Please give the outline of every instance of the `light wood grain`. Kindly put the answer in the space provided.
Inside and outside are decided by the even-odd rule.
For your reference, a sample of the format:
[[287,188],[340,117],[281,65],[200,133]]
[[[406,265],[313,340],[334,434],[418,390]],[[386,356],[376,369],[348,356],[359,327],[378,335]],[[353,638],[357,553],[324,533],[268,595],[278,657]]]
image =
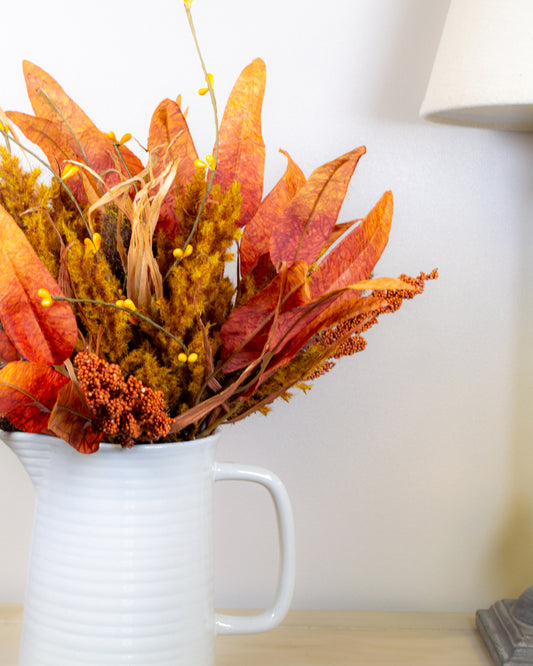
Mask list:
[[[292,611],[281,626],[268,633],[245,636],[222,636],[217,639],[217,666],[271,666],[275,665],[294,666],[492,666],[492,662],[476,630],[473,615],[456,613],[375,613],[332,611]],[[17,666],[17,654],[22,624],[22,607],[18,605],[0,605],[0,666]]]

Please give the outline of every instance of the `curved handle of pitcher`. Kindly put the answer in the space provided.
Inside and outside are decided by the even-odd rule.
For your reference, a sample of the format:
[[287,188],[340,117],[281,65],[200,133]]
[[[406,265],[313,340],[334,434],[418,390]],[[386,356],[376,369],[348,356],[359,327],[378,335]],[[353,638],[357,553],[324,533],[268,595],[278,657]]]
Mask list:
[[267,631],[278,625],[283,619],[289,609],[294,589],[295,569],[295,542],[293,517],[289,497],[285,488],[281,481],[275,474],[263,468],[231,463],[215,463],[214,472],[214,481],[227,480],[241,480],[254,482],[263,485],[270,493],[274,502],[277,514],[280,542],[280,569],[278,587],[275,600],[272,606],[258,615],[246,616],[215,614],[215,629],[217,634],[243,634]]

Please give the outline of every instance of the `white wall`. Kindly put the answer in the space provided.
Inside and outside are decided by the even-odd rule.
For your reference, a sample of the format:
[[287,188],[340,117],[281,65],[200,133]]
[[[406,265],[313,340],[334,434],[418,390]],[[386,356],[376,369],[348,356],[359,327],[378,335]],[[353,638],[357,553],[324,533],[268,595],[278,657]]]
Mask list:
[[[341,218],[361,217],[389,187],[395,194],[395,219],[388,249],[377,268],[382,275],[439,268],[441,279],[368,334],[368,349],[317,382],[310,394],[276,406],[269,418],[256,417],[225,430],[218,457],[267,466],[283,477],[292,498],[296,520],[298,556],[294,608],[473,610],[504,596],[514,596],[533,581],[533,538],[519,530],[521,520],[531,527],[530,463],[532,375],[532,228],[531,224],[533,136],[430,125],[418,119],[418,112],[449,1],[443,0],[272,0],[268,2],[196,0],[193,7],[209,70],[214,72],[220,108],[241,68],[258,54],[266,60],[269,76],[262,124],[267,147],[267,185],[273,185],[285,167],[277,148],[286,148],[306,172],[363,142],[369,150],[357,169]],[[182,93],[200,153],[210,152],[213,139],[208,101],[196,96],[202,77],[179,0],[66,2],[29,0],[2,7],[0,104],[7,109],[28,109],[20,67],[22,58],[33,60],[52,73],[103,129],[146,137],[150,114],[161,98]],[[217,489],[217,603],[221,606],[261,606],[269,601],[276,574],[276,552],[273,510],[260,489],[226,485]],[[21,467],[6,449],[0,446],[0,601],[22,601],[31,523],[33,493]]]

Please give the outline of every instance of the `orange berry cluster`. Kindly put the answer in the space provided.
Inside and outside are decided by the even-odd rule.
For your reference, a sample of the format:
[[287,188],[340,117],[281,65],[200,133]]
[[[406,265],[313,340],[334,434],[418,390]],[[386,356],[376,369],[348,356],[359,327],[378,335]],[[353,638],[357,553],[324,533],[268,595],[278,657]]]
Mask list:
[[78,381],[92,415],[94,427],[119,441],[124,446],[131,446],[137,441],[151,442],[159,439],[169,433],[172,422],[165,409],[163,393],[144,386],[141,381],[131,375],[125,379],[119,366],[107,362],[88,350],[77,354],[75,361]]

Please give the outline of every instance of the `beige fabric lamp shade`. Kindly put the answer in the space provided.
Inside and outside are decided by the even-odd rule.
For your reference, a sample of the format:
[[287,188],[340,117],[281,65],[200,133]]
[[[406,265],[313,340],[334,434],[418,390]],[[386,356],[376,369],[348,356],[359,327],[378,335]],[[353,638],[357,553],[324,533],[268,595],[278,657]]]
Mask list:
[[533,0],[451,0],[450,6],[428,86],[420,111],[422,117],[430,121],[502,129],[533,130]]

